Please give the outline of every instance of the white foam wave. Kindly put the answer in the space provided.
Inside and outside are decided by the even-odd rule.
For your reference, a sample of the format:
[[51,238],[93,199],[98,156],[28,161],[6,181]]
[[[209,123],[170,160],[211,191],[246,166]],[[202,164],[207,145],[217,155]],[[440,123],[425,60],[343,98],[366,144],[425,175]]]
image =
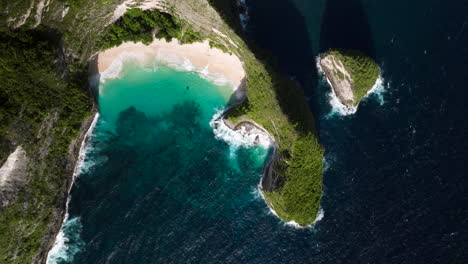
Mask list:
[[[70,192],[75,180],[82,172],[85,167],[85,159],[86,155],[90,149],[90,147],[87,143],[88,139],[94,134],[92,134],[99,118],[99,113],[96,113],[90,126],[84,137],[83,141],[80,147],[78,158],[73,174],[71,183],[69,188],[65,211],[65,216],[62,223],[62,226],[57,236],[52,249],[48,252],[46,264],[55,264],[62,260],[67,260],[71,257],[69,254],[69,249],[66,243],[70,240],[66,235],[64,231],[68,226],[73,226],[79,224],[79,218],[68,220],[69,216],[68,210],[71,197]],[[71,252],[74,254],[77,252]]]
[[[333,116],[336,114],[343,116],[350,115],[356,113],[359,103],[357,107],[351,106],[347,106],[341,103],[336,94],[334,90],[330,81],[327,77],[322,68],[320,64],[320,58],[318,55],[316,58],[316,66],[320,75],[326,80],[330,88],[330,93],[327,94],[328,98],[329,98],[329,102],[332,108],[330,113],[326,116],[329,117]],[[383,105],[384,103],[383,93],[385,92],[384,79],[380,74],[374,85],[366,94],[360,101],[367,99],[371,95],[375,94],[377,97],[380,105]]]
[[107,80],[110,79],[114,79],[119,78],[122,72],[124,67],[124,63],[132,61],[137,63],[143,65],[147,59],[146,55],[144,53],[140,52],[127,52],[123,51],[125,52],[120,53],[117,58],[114,59],[109,67],[104,71],[100,73],[100,82],[103,83]]
[[262,191],[261,180],[256,189],[256,191],[252,192],[255,198],[261,197],[266,204],[270,214],[271,214],[278,218],[280,222],[282,222],[284,225],[298,229],[303,229],[312,228],[320,221],[324,218],[324,211],[321,206],[314,221],[310,224],[306,226],[302,226],[293,220],[291,221],[285,222],[280,219],[277,213],[274,209],[270,207],[266,201],[266,200]]
[[212,128],[216,139],[222,140],[228,143],[233,150],[236,150],[241,147],[251,147],[255,145],[259,145],[266,149],[272,146],[272,141],[268,133],[260,129],[255,127],[247,130],[242,125],[238,130],[233,130],[226,125],[223,120],[222,117],[224,110],[219,110],[213,117],[209,124]]
[[[62,263],[63,261],[70,262],[72,261],[76,253],[80,251],[84,245],[84,242],[80,239],[80,235],[82,228],[80,217],[75,217],[75,218],[68,220],[63,226],[57,237],[53,247],[49,253],[46,264],[53,264]],[[73,239],[74,244],[70,246],[67,243],[71,240],[69,239]],[[71,238],[67,237],[64,230],[67,230],[67,233],[70,234]],[[66,216],[68,219],[68,212]]]
[[384,84],[384,80],[382,76],[379,76],[379,77],[373,87],[369,90],[364,98],[369,98],[370,95],[375,95],[377,98],[380,105],[383,105],[385,102],[384,98],[384,94],[386,90]]
[[356,113],[357,109],[357,107],[351,106],[347,106],[341,103],[335,92],[331,87],[332,87],[330,82],[328,78],[325,77],[330,87],[331,92],[328,94],[329,102],[332,107],[331,113],[328,115],[338,114],[344,116],[350,115]]
[[[78,175],[80,175],[85,167],[85,158],[87,154],[90,150],[91,148],[89,144],[88,145],[88,140],[92,137],[95,127],[99,118],[99,113],[96,113],[90,126],[83,139],[83,141],[80,147],[78,159],[75,167],[73,175],[72,182],[70,185],[70,189],[67,191],[71,192],[70,191],[75,180]],[[67,201],[67,205],[68,207],[68,203]]]
[[197,73],[201,77],[217,85],[223,86],[224,85],[230,85],[233,89],[234,92],[238,87],[221,74],[212,72],[209,71],[209,64],[201,68],[197,67],[187,58],[181,57],[173,53],[158,51],[156,57],[152,59],[159,63],[179,71],[185,71]]
[[235,91],[238,87],[224,76],[222,74],[211,72],[209,70],[209,64],[202,67],[197,67],[187,58],[181,57],[174,53],[170,52],[164,52],[159,49],[156,55],[152,55],[142,52],[122,52],[114,59],[109,67],[104,71],[100,73],[100,82],[104,84],[106,80],[120,78],[124,69],[124,64],[129,63],[134,63],[143,67],[147,67],[149,66],[154,70],[160,65],[166,66],[178,71],[193,72],[197,74],[202,78],[207,80],[217,85],[223,86],[228,85]]
[[310,224],[306,226],[302,226],[293,220],[294,221],[285,222],[284,224],[287,226],[294,227],[292,228],[300,229],[313,228],[318,222],[324,218],[324,210],[320,207],[316,217],[314,221]]

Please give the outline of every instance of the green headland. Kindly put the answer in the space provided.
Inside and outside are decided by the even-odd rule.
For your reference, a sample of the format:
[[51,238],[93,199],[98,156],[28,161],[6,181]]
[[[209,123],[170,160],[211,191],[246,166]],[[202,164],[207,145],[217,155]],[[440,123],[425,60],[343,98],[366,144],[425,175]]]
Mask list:
[[284,222],[294,221],[303,226],[307,226],[315,220],[319,208],[322,190],[323,150],[318,141],[313,118],[301,89],[293,82],[279,72],[274,60],[241,36],[240,27],[234,1],[196,0],[164,1],[164,11],[131,9],[118,19],[112,20],[113,14],[120,2],[79,0],[70,5],[60,2],[50,6],[42,16],[29,15],[24,22],[20,20],[29,6],[28,1],[19,1],[14,5],[8,4],[10,14],[0,19],[0,36],[3,48],[0,59],[0,78],[3,84],[0,94],[2,101],[0,105],[0,145],[0,162],[4,162],[10,153],[20,146],[26,151],[26,182],[15,187],[16,193],[0,210],[0,263],[43,263],[54,241],[63,220],[67,192],[82,140],[90,124],[90,116],[95,112],[87,78],[88,67],[93,54],[128,41],[150,43],[153,38],[178,39],[181,44],[209,40],[211,46],[235,55],[242,61],[246,75],[246,99],[228,112],[225,117],[235,123],[242,120],[253,120],[269,132],[276,144],[276,154],[265,170],[265,175],[262,181],[262,189],[266,202]]

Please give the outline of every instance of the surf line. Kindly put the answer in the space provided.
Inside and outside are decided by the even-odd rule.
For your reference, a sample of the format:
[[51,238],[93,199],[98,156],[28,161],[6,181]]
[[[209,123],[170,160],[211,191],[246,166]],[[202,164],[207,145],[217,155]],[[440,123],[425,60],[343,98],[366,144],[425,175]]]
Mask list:
[[96,110],[93,119],[88,129],[85,134],[81,143],[75,167],[72,175],[72,179],[69,187],[67,193],[67,199],[65,207],[65,215],[62,222],[59,232],[55,238],[55,241],[52,247],[48,252],[46,262],[47,264],[51,264],[55,263],[50,257],[57,255],[61,249],[68,247],[65,244],[68,240],[63,230],[64,224],[68,221],[69,215],[68,211],[71,198],[71,190],[73,186],[76,179],[82,171],[84,164],[84,160],[88,151],[89,146],[88,141],[91,137],[96,125],[99,118],[99,114]]

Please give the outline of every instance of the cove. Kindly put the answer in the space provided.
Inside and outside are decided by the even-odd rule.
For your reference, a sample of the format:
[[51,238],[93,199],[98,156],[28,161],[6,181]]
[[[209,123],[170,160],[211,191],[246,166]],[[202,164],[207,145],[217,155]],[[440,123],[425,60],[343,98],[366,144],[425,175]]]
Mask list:
[[179,71],[164,66],[144,67],[127,61],[119,77],[101,82],[99,89],[99,117],[86,146],[86,155],[71,191],[67,219],[53,249],[50,253],[48,263],[158,263],[196,261],[208,260],[213,250],[220,252],[221,248],[230,248],[242,242],[242,237],[259,221],[266,219],[277,222],[259,195],[257,186],[272,150],[261,145],[229,144],[217,138],[209,122],[227,107],[232,93],[232,87],[216,85],[193,72]]

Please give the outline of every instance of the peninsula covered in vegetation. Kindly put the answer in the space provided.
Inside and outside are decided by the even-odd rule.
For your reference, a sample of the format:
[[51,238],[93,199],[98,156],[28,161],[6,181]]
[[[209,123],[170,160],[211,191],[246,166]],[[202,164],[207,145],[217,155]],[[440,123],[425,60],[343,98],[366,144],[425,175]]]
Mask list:
[[[280,74],[273,66],[266,63],[260,63],[252,57],[247,47],[241,42],[234,44],[230,41],[224,44],[217,41],[216,34],[205,36],[199,32],[193,31],[189,25],[178,18],[165,13],[153,14],[158,11],[131,9],[111,27],[107,36],[103,38],[102,47],[110,47],[118,45],[125,40],[137,42],[141,41],[147,45],[151,44],[155,32],[155,38],[163,38],[167,41],[176,38],[182,44],[187,44],[207,39],[210,45],[236,55],[243,61],[246,78],[246,95],[241,102],[232,102],[237,105],[225,113],[225,117],[235,125],[242,123],[249,122],[260,126],[268,132],[276,146],[274,158],[266,169],[262,185],[262,192],[267,203],[283,221],[289,222],[293,221],[301,226],[307,226],[315,220],[319,209],[321,195],[323,150],[317,140],[313,117],[305,101],[304,95],[297,84]],[[163,20],[167,22],[155,22]]]
[[342,104],[349,107],[356,107],[364,96],[372,89],[380,75],[380,69],[376,62],[369,57],[358,51],[350,50],[330,50],[320,56],[319,64],[326,76],[330,82],[334,92]]
[[[17,149],[23,153],[24,180],[1,186],[0,191],[8,186],[9,193],[0,206],[0,263],[43,263],[56,237],[65,214],[65,204],[79,150],[97,107],[89,84],[87,74],[91,59],[100,52],[129,41],[151,44],[154,38],[169,40],[176,39],[182,44],[206,41],[213,47],[238,57],[242,63],[245,73],[246,96],[225,114],[224,118],[236,123],[253,120],[270,134],[276,148],[274,157],[265,169],[265,175],[262,181],[262,192],[268,205],[286,222],[293,221],[302,226],[307,226],[315,220],[319,208],[322,190],[323,148],[319,144],[312,114],[309,109],[301,89],[291,80],[279,72],[270,57],[260,52],[252,53],[255,48],[237,34],[238,15],[231,5],[218,4],[224,1],[204,0],[158,1],[158,9],[143,10],[137,7],[142,1],[135,1],[130,8],[122,0],[117,2],[80,0],[69,3],[55,2],[46,8],[40,3],[36,6],[33,1],[20,1],[4,4],[10,12],[0,19],[0,34],[3,48],[1,54],[0,74],[3,84],[0,94],[2,101],[0,108],[1,130],[0,139],[0,160],[3,164]],[[127,12],[114,18],[116,9],[123,8]]]

